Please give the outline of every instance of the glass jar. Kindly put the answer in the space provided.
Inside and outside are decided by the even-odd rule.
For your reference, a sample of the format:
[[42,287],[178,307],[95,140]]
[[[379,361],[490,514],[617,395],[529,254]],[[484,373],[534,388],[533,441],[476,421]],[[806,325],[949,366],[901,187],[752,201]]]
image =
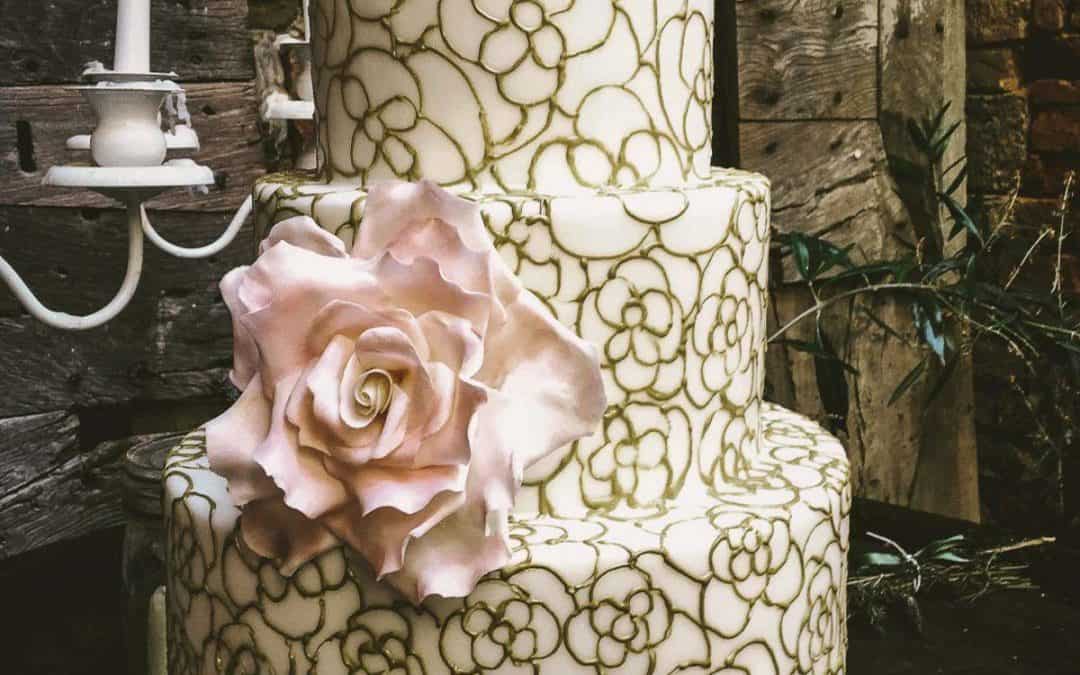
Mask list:
[[[155,652],[162,647],[148,648],[148,640],[153,637],[156,642],[160,642],[160,636],[151,636],[148,628],[154,594],[165,582],[165,533],[163,519],[161,478],[167,455],[183,438],[182,434],[155,437],[132,446],[125,455],[123,474],[123,501],[126,517],[122,573],[127,608],[125,631],[128,655],[127,672],[131,675],[147,675],[160,659]],[[160,600],[155,604],[160,614]]]

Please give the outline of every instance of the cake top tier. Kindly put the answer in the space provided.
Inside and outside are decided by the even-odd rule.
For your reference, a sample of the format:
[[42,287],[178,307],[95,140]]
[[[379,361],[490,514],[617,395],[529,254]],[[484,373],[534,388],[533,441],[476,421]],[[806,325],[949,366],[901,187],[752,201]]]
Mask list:
[[382,178],[431,179],[445,186],[481,192],[534,191],[558,195],[607,186],[669,187],[709,178],[711,154],[713,0],[314,0],[311,6],[320,161],[325,180],[359,185]]

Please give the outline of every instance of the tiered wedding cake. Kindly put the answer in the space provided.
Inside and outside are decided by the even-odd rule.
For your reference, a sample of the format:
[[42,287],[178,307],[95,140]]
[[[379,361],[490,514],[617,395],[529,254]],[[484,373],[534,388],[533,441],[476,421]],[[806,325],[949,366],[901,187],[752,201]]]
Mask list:
[[[369,188],[386,179],[431,180],[478,204],[484,226],[501,258],[549,313],[598,350],[607,408],[594,434],[526,463],[507,533],[512,557],[461,599],[428,595],[476,581],[454,577],[457,558],[443,560],[414,541],[420,572],[372,555],[363,540],[394,528],[379,521],[350,530],[341,513],[313,506],[323,493],[292,493],[288,471],[248,476],[224,459],[210,471],[205,430],[192,435],[171,454],[165,478],[169,565],[169,659],[171,675],[194,673],[490,673],[840,673],[845,667],[845,590],[850,488],[844,449],[817,425],[762,401],[769,229],[769,184],[761,175],[710,168],[711,138],[713,0],[314,0],[311,6],[322,175],[271,175],[255,187],[264,261],[251,268],[263,291],[297,267],[273,262],[307,217],[337,237],[305,235],[306,246],[337,262],[349,245],[370,253],[389,208],[365,214]],[[240,522],[258,509],[263,489],[327,529],[307,530],[268,517],[260,531]],[[393,414],[378,370],[355,379],[362,415]],[[502,420],[524,435],[559,436],[560,419],[538,405],[535,415],[508,412]],[[585,366],[577,383],[559,383],[562,360],[545,361],[557,386],[548,385],[544,369],[530,370],[538,401],[589,385]],[[431,184],[375,188],[412,194],[409,209],[453,209]],[[249,397],[275,396],[264,371],[238,402],[236,415],[257,416]],[[231,310],[260,294],[225,280]],[[238,322],[237,371],[250,370],[242,333]],[[319,434],[299,429],[299,444],[322,448]],[[280,419],[300,419],[282,394]],[[272,336],[293,330],[262,318]],[[261,359],[274,349],[256,340]]]

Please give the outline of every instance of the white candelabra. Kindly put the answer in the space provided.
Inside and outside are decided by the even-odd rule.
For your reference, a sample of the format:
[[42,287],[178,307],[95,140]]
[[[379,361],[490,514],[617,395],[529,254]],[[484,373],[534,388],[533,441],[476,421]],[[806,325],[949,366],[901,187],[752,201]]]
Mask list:
[[98,121],[92,135],[68,138],[67,147],[73,150],[89,150],[94,164],[54,166],[45,177],[45,184],[57,187],[94,190],[122,203],[126,209],[129,239],[127,271],[119,292],[106,306],[87,316],[75,316],[50,309],[40,302],[8,262],[0,257],[0,277],[9,285],[19,302],[37,319],[53,327],[68,330],[86,330],[100,326],[116,317],[129,303],[138,286],[143,267],[143,236],[168,254],[183,258],[207,258],[221,251],[233,241],[252,211],[252,197],[247,198],[219,239],[208,245],[196,248],[181,247],[164,239],[151,225],[144,204],[159,193],[172,188],[201,188],[215,183],[212,170],[187,159],[165,161],[169,150],[198,148],[198,138],[190,127],[181,123],[168,131],[162,129],[162,109],[167,100],[182,101],[183,89],[175,83],[176,73],[152,73],[150,63],[150,0],[118,0],[114,69],[91,68],[83,75],[90,84],[76,88],[88,99]]

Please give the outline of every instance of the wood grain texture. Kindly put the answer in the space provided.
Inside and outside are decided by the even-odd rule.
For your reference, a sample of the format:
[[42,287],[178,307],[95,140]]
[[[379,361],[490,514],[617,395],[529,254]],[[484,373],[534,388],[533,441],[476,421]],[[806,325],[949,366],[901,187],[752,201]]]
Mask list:
[[[885,152],[878,123],[870,121],[806,121],[778,123],[743,122],[740,126],[740,143],[744,167],[769,175],[773,185],[773,224],[780,232],[796,231],[823,236],[842,246],[853,244],[865,259],[879,259],[896,250],[896,243],[891,234],[906,221],[887,170]],[[792,281],[798,278],[789,259],[781,267],[780,281]]]
[[[819,234],[842,246],[854,244],[856,259],[878,260],[895,256],[900,250],[894,235],[913,238],[912,224],[938,216],[931,196],[897,182],[889,168],[890,158],[917,159],[906,129],[907,121],[935,111],[948,100],[956,101],[952,120],[961,118],[964,87],[963,0],[881,0],[880,29],[873,14],[873,50],[844,48],[842,35],[830,42],[822,37],[830,21],[868,22],[869,13],[855,20],[851,11],[876,12],[876,3],[824,3],[807,0],[745,0],[737,4],[740,33],[740,152],[743,166],[768,174],[773,181],[774,223],[779,230]],[[888,402],[898,383],[925,355],[915,340],[900,340],[867,317],[869,311],[906,336],[912,321],[905,306],[891,299],[876,296],[829,310],[823,322],[825,333],[858,375],[847,374],[846,409],[832,412],[821,396],[820,374],[812,357],[773,344],[767,361],[770,395],[790,407],[840,425],[851,456],[856,492],[863,496],[977,521],[979,517],[970,368],[961,367],[936,405],[927,410],[928,383],[917,386],[893,406]],[[771,323],[777,328],[812,304],[804,288],[789,283],[797,279],[791,262],[775,260]],[[858,111],[829,106],[828,92],[844,78],[857,92],[869,88]],[[786,336],[797,340],[812,337],[813,321]],[[965,147],[961,128],[949,163]],[[843,52],[843,65],[829,59]],[[836,97],[838,107],[850,97]]]
[[108,472],[95,471],[115,459],[81,455],[78,451],[78,418],[63,411],[37,415],[0,420],[0,465],[8,467],[0,476],[0,559],[87,531],[94,525],[106,526],[120,523],[119,494],[103,484],[111,482]]
[[877,112],[877,75],[876,58],[878,35],[877,3],[864,0],[737,0],[740,117],[745,120],[841,119],[875,119]]
[[0,478],[0,560],[57,542],[84,536],[123,524],[125,519],[122,503],[123,454],[132,446],[157,435],[139,435],[98,444],[87,451],[80,450],[80,422],[75,415],[61,411],[0,420]]
[[[87,61],[96,60],[112,66],[117,0],[0,0],[0,72],[0,85],[76,83]],[[247,0],[154,0],[152,4],[152,67],[160,71],[176,71],[183,82],[252,80],[252,54],[247,38]]]
[[[227,270],[250,261],[254,250],[250,224],[232,245],[208,261],[178,261],[152,248],[148,249],[144,277],[132,304],[111,324],[87,333],[66,333],[48,328],[23,314],[6,288],[0,294],[0,331],[0,385],[17,394],[0,399],[0,417],[75,406],[122,405],[138,400],[176,401],[192,397],[223,397],[228,388],[224,381],[231,358],[231,324],[216,285]],[[124,272],[127,244],[122,212],[50,208],[0,207],[0,253],[12,263],[46,304],[74,313],[89,312],[105,303],[116,291]],[[151,212],[163,235],[184,246],[206,243],[224,227],[225,215],[216,213]]]
[[[948,167],[963,157],[967,140],[963,107],[966,91],[965,6],[964,0],[938,0],[929,3],[912,0],[882,0],[881,63],[881,127],[888,155],[912,161],[919,158],[907,129],[909,121],[922,119],[950,105],[945,124],[960,123],[941,164]],[[976,521],[980,519],[978,460],[975,430],[973,368],[970,356],[965,356],[932,406],[925,390],[907,398],[904,404],[910,416],[919,418],[918,436],[912,439],[917,451],[908,504],[916,508]],[[915,233],[922,231],[918,223],[939,223],[943,211],[932,186],[914,185],[898,179],[898,190]],[[966,202],[966,187],[955,195],[961,203]],[[953,250],[964,245],[963,237],[952,242]]]
[[[42,182],[49,168],[56,165],[90,161],[87,153],[72,153],[64,147],[68,137],[89,132],[94,126],[93,113],[80,94],[66,87],[0,87],[0,174],[6,183],[0,193],[0,205],[105,207],[115,204],[94,192],[44,187]],[[171,190],[149,203],[150,208],[198,211],[227,211],[236,209],[247,195],[254,180],[265,173],[254,85],[250,82],[198,84],[187,86],[188,99],[195,129],[201,136],[203,147],[194,159],[214,170],[217,183],[206,195],[194,194],[187,190]],[[32,141],[32,148],[21,147],[17,126],[21,122],[27,123]],[[28,153],[33,157],[32,171],[24,166]],[[24,131],[23,146],[27,143]]]

